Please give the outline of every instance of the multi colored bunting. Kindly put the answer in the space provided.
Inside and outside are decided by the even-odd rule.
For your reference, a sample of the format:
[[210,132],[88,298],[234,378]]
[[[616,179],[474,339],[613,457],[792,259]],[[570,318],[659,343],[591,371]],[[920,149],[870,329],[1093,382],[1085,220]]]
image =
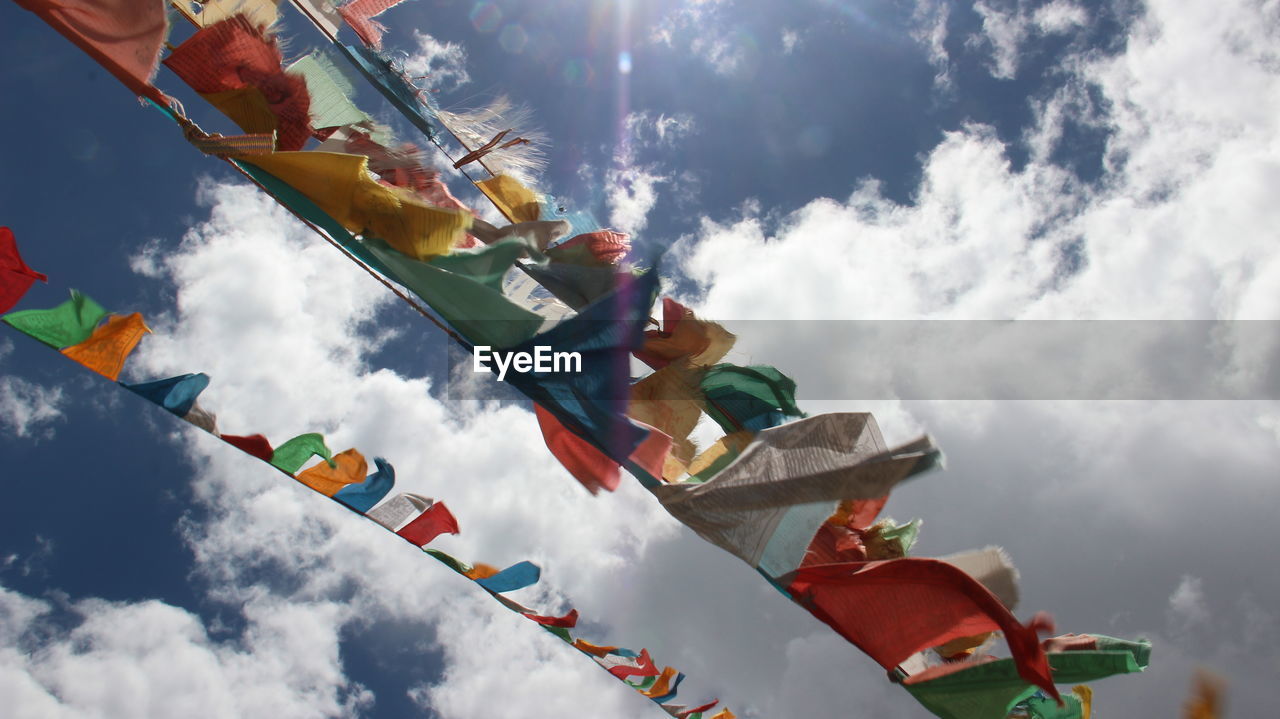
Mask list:
[[47,282],[47,277],[43,274],[32,270],[23,260],[18,250],[14,234],[9,227],[0,227],[0,313],[7,312],[15,306],[36,280]]

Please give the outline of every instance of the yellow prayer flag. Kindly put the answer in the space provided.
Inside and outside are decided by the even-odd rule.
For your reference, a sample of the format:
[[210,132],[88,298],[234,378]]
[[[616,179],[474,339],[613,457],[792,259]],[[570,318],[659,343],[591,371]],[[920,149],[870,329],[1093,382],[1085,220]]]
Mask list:
[[1092,688],[1086,685],[1077,685],[1072,688],[1072,693],[1075,694],[1081,703],[1081,719],[1091,719],[1091,706],[1093,694]]
[[296,480],[327,496],[332,496],[348,485],[362,482],[366,479],[367,469],[367,462],[363,455],[355,449],[348,449],[334,456],[333,461],[336,466],[330,467],[327,462],[322,462],[297,474]]
[[349,231],[380,238],[399,251],[418,260],[449,253],[453,247],[463,240],[473,218],[465,211],[428,206],[408,191],[380,184],[368,172],[368,157],[348,154],[310,151],[306,152],[279,152],[268,155],[238,156],[239,161],[258,166],[303,194]]
[[502,214],[512,223],[537,221],[540,215],[540,207],[536,195],[513,178],[505,175],[497,175],[491,178],[474,183],[495,205]]
[[637,382],[632,388],[628,414],[631,418],[660,430],[672,438],[672,449],[666,460],[663,475],[668,480],[676,478],[685,472],[694,455],[696,448],[688,438],[700,419],[703,410],[702,395],[698,385],[701,373],[683,363],[672,363]]
[[127,316],[111,315],[106,323],[94,330],[93,334],[84,342],[61,349],[62,353],[86,367],[114,381],[118,379],[126,359],[139,342],[143,334],[151,331],[145,324],[141,314],[135,313]]
[[233,121],[246,133],[272,133],[279,129],[279,119],[270,107],[264,95],[258,88],[250,86],[216,93],[200,93],[202,97]]

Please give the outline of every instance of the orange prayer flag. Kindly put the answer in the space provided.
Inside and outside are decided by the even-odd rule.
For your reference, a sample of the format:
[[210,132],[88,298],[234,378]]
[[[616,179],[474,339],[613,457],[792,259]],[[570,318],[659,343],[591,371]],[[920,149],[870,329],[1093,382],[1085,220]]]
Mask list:
[[61,349],[62,353],[86,367],[114,381],[118,379],[126,359],[139,342],[143,334],[151,331],[145,324],[141,314],[135,313],[127,316],[111,315],[106,323],[94,330],[93,334],[84,342]]
[[473,580],[485,579],[498,574],[500,570],[496,567],[483,563],[476,563],[472,568],[464,573],[465,576]]
[[661,674],[652,687],[640,693],[650,698],[659,697],[670,693],[670,684],[679,672],[674,668],[669,666],[663,669]]
[[331,467],[328,463],[322,462],[297,474],[296,480],[327,496],[332,496],[345,487],[351,484],[357,484],[365,480],[367,472],[367,462],[361,453],[354,449],[348,449],[334,456],[333,461],[335,466]]
[[581,639],[575,639],[573,646],[579,650],[597,657],[604,657],[617,649],[617,646],[604,646],[596,645]]

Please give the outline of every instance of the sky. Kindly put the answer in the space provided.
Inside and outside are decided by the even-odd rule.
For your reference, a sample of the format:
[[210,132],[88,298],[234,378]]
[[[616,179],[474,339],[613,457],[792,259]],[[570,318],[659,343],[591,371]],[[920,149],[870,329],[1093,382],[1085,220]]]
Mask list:
[[[891,444],[929,432],[947,455],[947,468],[898,487],[885,513],[924,520],[916,555],[934,556],[999,544],[1021,571],[1020,619],[1044,609],[1067,631],[1151,638],[1155,649],[1147,672],[1095,683],[1095,717],[1176,716],[1197,666],[1227,678],[1228,717],[1264,714],[1280,671],[1280,577],[1274,557],[1280,434],[1274,323],[1280,312],[1280,4],[1272,0],[1034,1],[677,0],[481,2],[413,0],[384,15],[387,47],[431,78],[442,108],[474,108],[502,94],[527,105],[548,140],[540,189],[665,252],[663,290],[740,336],[730,362],[775,365],[795,379],[806,412],[873,411]],[[9,140],[0,177],[0,223],[13,228],[27,263],[50,276],[19,307],[52,307],[76,287],[116,312],[142,311],[153,331],[129,360],[127,382],[202,370],[214,379],[201,400],[227,432],[283,439],[308,430],[396,465],[397,489],[445,500],[463,531],[433,544],[464,559],[502,566],[527,559],[543,566],[543,580],[515,598],[550,612],[578,608],[585,638],[639,649],[687,673],[681,700],[718,697],[740,717],[928,717],[876,665],[733,558],[683,528],[631,479],[614,494],[591,497],[548,454],[527,403],[450,397],[445,337],[227,168],[190,148],[176,129],[34,16],[7,2],[0,5],[0,126]],[[5,327],[0,351],[0,694],[14,717],[529,717],[662,715],[656,707],[426,556],[263,466]],[[233,131],[163,67],[155,81],[208,130]],[[1009,343],[975,320],[1023,320],[1044,346]],[[998,393],[1005,374],[1028,366],[1065,384]],[[301,56],[322,39],[286,8],[287,53]],[[1107,366],[1114,320],[1133,320],[1134,354]],[[1167,338],[1192,321],[1217,320],[1208,350]],[[944,340],[906,345],[876,335],[887,325],[944,333]],[[360,103],[407,140],[411,129],[363,92]],[[483,210],[479,194],[451,174],[454,194]],[[1187,370],[1190,348],[1211,358]],[[948,368],[978,373],[961,384]]]

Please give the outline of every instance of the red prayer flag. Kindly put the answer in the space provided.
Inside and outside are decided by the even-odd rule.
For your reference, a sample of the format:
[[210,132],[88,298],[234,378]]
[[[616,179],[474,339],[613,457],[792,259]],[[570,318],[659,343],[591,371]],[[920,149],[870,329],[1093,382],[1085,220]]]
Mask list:
[[575,627],[580,613],[575,609],[571,609],[569,613],[560,617],[547,616],[530,614],[524,614],[524,616],[542,625],[567,628],[571,628]]
[[458,534],[459,528],[456,519],[442,502],[435,502],[425,511],[395,533],[416,546],[426,545],[442,533]]
[[16,0],[18,5],[34,13],[86,53],[136,94],[150,99],[166,107],[170,100],[150,83],[167,33],[166,4],[163,0]]
[[364,44],[375,49],[381,49],[382,34],[388,29],[382,24],[372,20],[374,16],[378,15],[404,0],[354,0],[338,8],[339,13]]
[[[546,443],[553,456],[585,487],[594,495],[601,489],[613,492],[620,482],[620,465],[593,445],[570,431],[552,414],[535,402],[535,412]],[[671,450],[672,440],[665,433],[638,422],[650,432],[629,457],[635,464],[654,477],[661,479],[665,462]]]
[[0,227],[0,313],[8,312],[23,297],[35,280],[47,281],[47,276],[28,267],[19,254],[14,233],[7,227]]
[[1027,625],[1022,625],[991,592],[959,568],[937,559],[908,558],[892,560],[821,565],[798,569],[787,589],[797,601],[888,670],[918,651],[958,638],[990,631],[1003,631],[1021,677],[1056,699],[1059,695],[1051,677],[1048,662],[1037,636],[1037,631],[1052,631],[1052,620],[1044,613],[1037,614]]
[[260,434],[249,436],[237,436],[224,434],[220,437],[226,442],[251,455],[267,462],[271,461],[274,453],[273,449],[267,438]]
[[653,676],[657,676],[661,673],[654,664],[646,648],[642,649],[640,655],[636,660],[636,665],[629,665],[621,664],[608,668],[609,673],[620,679],[624,679],[630,676],[640,676],[644,677]]
[[[277,123],[277,149],[281,151],[300,151],[310,137],[310,100],[305,81],[301,76],[285,72],[281,64],[282,56],[276,42],[242,15],[236,15],[200,30],[173,51],[163,62],[195,91],[205,96],[250,88],[258,90]],[[245,127],[246,132],[267,132],[269,128]]]
[[681,711],[676,714],[677,719],[688,719],[691,715],[709,710],[718,704],[718,698],[708,703],[694,708]]

